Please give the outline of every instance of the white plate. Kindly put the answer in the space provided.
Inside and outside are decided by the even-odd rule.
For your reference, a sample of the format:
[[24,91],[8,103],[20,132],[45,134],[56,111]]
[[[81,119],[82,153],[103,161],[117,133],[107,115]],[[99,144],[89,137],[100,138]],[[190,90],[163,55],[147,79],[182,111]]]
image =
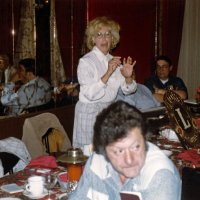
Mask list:
[[168,157],[172,155],[172,151],[168,150],[162,150],[163,153],[167,156],[168,156]]
[[188,104],[198,105],[200,103],[197,103],[195,99],[188,99],[183,101]]
[[146,109],[141,109],[140,111],[143,113],[150,112],[159,111],[166,110],[165,106],[161,106],[157,107],[154,107]]
[[7,197],[2,197],[4,198],[0,198],[0,200],[22,200],[19,198]]
[[167,149],[171,149],[172,147],[172,145],[168,144],[164,144],[163,146]]
[[24,195],[32,199],[37,199],[42,198],[48,194],[48,192],[45,188],[43,193],[44,194],[42,194],[39,196],[34,196],[29,192],[25,190],[23,193],[23,195]]
[[[179,142],[179,140],[174,130],[167,128],[165,129],[164,129],[160,131],[159,132],[161,136],[171,141],[178,142]],[[170,146],[169,148],[171,148]]]

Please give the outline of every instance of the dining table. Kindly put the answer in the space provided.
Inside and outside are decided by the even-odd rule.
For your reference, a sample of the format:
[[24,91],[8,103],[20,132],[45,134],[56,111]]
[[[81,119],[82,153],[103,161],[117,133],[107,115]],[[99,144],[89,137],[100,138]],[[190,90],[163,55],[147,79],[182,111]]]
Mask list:
[[[142,113],[144,118],[148,122],[149,126],[150,134],[148,134],[147,140],[148,140],[158,146],[174,163],[178,169],[181,176],[183,168],[187,167],[190,168],[200,168],[200,146],[190,147],[186,149],[184,145],[179,141],[178,137],[174,138],[170,138],[165,135],[161,134],[165,131],[167,131],[174,135],[174,136],[177,135],[173,129],[173,126],[172,126],[165,107],[160,107],[162,108],[150,109]],[[196,122],[198,128],[200,129],[200,114],[196,113],[191,113],[191,114],[193,118]]]
[[164,136],[158,133],[159,134],[153,134],[150,136],[149,136],[148,140],[157,145],[173,162],[176,166],[180,173],[181,176],[182,172],[182,171],[184,167],[195,168],[199,168],[200,166],[200,147],[195,147],[187,149],[185,149],[181,143],[182,142],[180,142],[176,140],[171,140]]
[[[165,130],[173,131],[170,126],[169,126],[164,123],[165,125],[160,128],[155,132],[148,135],[147,140],[157,145],[174,163],[179,171],[182,178],[182,172],[185,167],[193,169],[197,168],[198,170],[200,167],[200,147],[196,147],[185,149],[183,145],[177,140],[171,139],[162,134],[162,131]],[[27,184],[27,179],[31,176],[36,175],[45,176],[49,173],[56,175],[63,172],[67,172],[67,168],[65,163],[58,163],[58,167],[51,169],[46,174],[45,169],[38,167],[31,168],[27,167],[24,169],[15,173],[7,175],[1,178],[0,179],[0,187],[7,184],[15,183],[25,189],[25,185]],[[62,189],[58,183],[57,183],[53,189],[51,189],[50,194],[51,199],[63,199],[67,200],[66,191]],[[31,199],[29,196],[25,195],[24,191],[13,193],[12,194],[4,191],[0,188],[0,198],[17,198],[23,200]],[[48,195],[38,199],[44,200],[48,199]],[[64,196],[64,198],[61,197]]]
[[[12,197],[14,200],[14,198],[23,200],[34,199],[41,199],[43,200],[48,199],[48,193],[40,198],[31,198],[31,197],[27,195],[25,188],[25,187],[27,183],[27,179],[31,176],[37,175],[46,177],[45,176],[49,173],[54,174],[55,176],[59,174],[59,173],[66,172],[66,168],[63,166],[59,166],[55,169],[50,169],[52,170],[47,169],[37,168],[26,168],[22,170],[12,174],[7,175],[1,178],[0,179],[0,187],[8,184],[14,183],[21,187],[24,190],[22,191],[13,193],[5,192],[4,190],[0,189],[0,199],[2,198],[6,198],[12,200]],[[61,197],[65,195],[65,198],[66,200],[67,198],[65,194],[67,192],[63,190],[57,182],[57,183],[54,188],[50,190],[50,195],[51,199],[62,199]]]

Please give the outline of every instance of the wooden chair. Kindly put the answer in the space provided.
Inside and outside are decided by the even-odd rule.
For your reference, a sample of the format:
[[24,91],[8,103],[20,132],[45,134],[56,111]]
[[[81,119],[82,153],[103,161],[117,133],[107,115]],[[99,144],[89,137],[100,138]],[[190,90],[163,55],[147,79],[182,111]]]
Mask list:
[[49,134],[51,134],[53,128],[49,128],[46,133],[42,136],[42,142],[46,149],[46,153],[50,154],[49,138]]
[[169,90],[165,93],[164,98],[164,103],[166,107],[172,128],[173,128],[177,135],[184,148],[187,149],[191,147],[195,147],[200,146],[200,130],[197,125],[195,120],[192,115],[189,109],[182,99],[181,99],[179,95],[177,94],[172,90]]
[[2,176],[8,173],[16,172],[21,170],[25,168],[30,161],[31,159],[30,155],[26,147],[26,146],[21,140],[14,137],[10,137],[0,140],[0,166],[1,164],[0,169],[1,173],[0,174]]
[[[63,137],[62,143],[63,141],[63,148],[60,150],[65,151],[72,146],[68,136],[59,120],[56,115],[46,112],[48,113],[43,113],[26,119],[23,126],[23,133],[22,140],[26,145],[30,153],[32,159],[38,156],[50,154],[48,153],[51,152],[51,148],[50,150],[51,145],[50,144],[52,140],[50,139],[53,135],[51,133],[53,129],[59,130]],[[45,145],[42,144],[44,143]]]

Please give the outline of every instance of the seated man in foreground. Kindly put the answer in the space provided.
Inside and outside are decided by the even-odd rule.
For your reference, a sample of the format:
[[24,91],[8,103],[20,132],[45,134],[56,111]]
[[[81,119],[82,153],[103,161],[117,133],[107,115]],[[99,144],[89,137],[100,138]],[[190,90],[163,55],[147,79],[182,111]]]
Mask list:
[[147,125],[141,114],[138,110],[127,103],[121,101],[117,101],[106,108],[97,116],[94,128],[93,147],[94,152],[90,157],[87,162],[77,188],[69,197],[68,200],[75,200],[79,199],[86,200],[102,199],[117,200],[121,200],[120,192],[137,192],[142,198],[142,200],[180,200],[181,192],[181,182],[179,174],[175,166],[169,158],[156,146],[145,140],[145,136],[147,133]]
[[[50,85],[47,81],[42,78],[35,75],[35,60],[31,58],[26,58],[28,59],[24,59],[19,62],[20,74],[21,77],[25,77],[22,80],[15,80],[15,83],[11,82],[5,85],[3,92],[2,91],[1,101],[3,105],[8,107],[7,115],[18,115],[24,111],[24,110],[29,108],[43,105],[48,103],[51,99],[51,89]],[[17,88],[17,84],[15,84],[19,81],[23,84]]]
[[156,60],[156,65],[155,74],[145,81],[145,85],[150,89],[154,96],[159,102],[163,102],[163,98],[165,93],[167,89],[170,89],[176,92],[183,100],[187,99],[187,89],[182,79],[178,77],[174,76],[173,76],[169,73],[171,72],[173,67],[172,64],[171,60],[166,56],[159,56]]

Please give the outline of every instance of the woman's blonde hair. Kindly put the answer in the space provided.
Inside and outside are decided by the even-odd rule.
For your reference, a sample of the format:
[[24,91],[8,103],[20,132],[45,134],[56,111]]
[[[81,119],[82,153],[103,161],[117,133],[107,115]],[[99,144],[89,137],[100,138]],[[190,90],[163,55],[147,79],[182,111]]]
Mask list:
[[119,30],[120,32],[120,25],[116,22],[115,21],[104,16],[102,17],[98,17],[89,22],[88,26],[85,32],[86,38],[86,44],[88,49],[91,50],[95,44],[94,45],[93,39],[94,35],[103,27],[107,27],[110,28],[111,33],[112,37],[111,49],[115,48],[120,39]]

